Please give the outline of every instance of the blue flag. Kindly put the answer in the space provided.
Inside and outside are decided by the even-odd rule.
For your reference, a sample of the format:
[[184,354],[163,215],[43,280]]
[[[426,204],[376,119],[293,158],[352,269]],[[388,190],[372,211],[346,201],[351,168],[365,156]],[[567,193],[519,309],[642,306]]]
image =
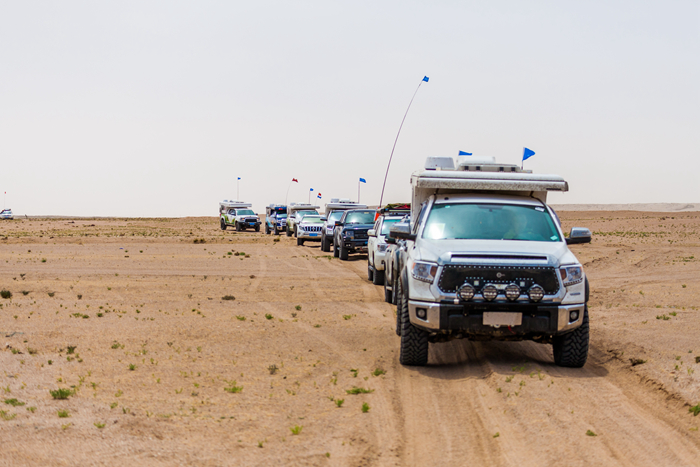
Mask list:
[[310,188],[310,192],[313,192],[314,191],[313,188]]
[[422,81],[427,82],[429,81],[429,77],[425,76],[424,77]]
[[237,180],[240,180],[241,178],[242,177],[238,177]]
[[365,179],[363,178],[359,178],[359,182],[363,183],[367,183]]
[[460,156],[470,156],[474,153],[468,153],[460,150],[458,154]]
[[532,156],[535,155],[535,152],[528,148],[524,147],[523,157],[522,159],[523,161],[526,160]]

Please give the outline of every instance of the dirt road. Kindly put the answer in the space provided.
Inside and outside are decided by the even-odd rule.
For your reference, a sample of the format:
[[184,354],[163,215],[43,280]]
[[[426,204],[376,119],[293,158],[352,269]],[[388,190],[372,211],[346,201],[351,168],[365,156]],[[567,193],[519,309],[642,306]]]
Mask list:
[[[699,354],[700,219],[696,213],[673,214],[569,212],[561,215],[566,228],[583,225],[594,230],[594,243],[575,248],[591,279],[591,355],[584,369],[562,369],[553,365],[550,346],[527,343],[486,343],[461,341],[432,345],[428,367],[412,368],[398,365],[394,308],[383,302],[383,291],[366,280],[366,258],[358,255],[345,263],[321,252],[316,245],[297,247],[291,238],[218,231],[215,219],[75,220],[32,220],[0,224],[0,288],[13,294],[0,300],[2,416],[0,420],[1,465],[461,465],[700,465],[700,419],[688,410],[700,402]],[[62,387],[73,393],[65,400],[54,399],[50,392]]]

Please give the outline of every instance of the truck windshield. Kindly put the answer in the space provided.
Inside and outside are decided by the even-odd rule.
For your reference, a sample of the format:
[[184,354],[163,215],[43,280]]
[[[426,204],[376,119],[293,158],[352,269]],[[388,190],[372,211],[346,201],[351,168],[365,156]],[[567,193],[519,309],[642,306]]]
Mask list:
[[456,239],[533,241],[556,242],[561,240],[554,221],[544,207],[534,206],[496,204],[455,203],[453,204],[438,204],[434,205],[428,217],[423,234],[423,238],[430,239]]
[[302,218],[303,216],[310,215],[318,215],[318,212],[314,210],[303,210],[301,211],[297,211],[297,217]]
[[341,218],[344,212],[342,211],[333,211],[328,217],[328,221],[332,224],[337,221]]
[[255,215],[254,211],[249,209],[240,209],[237,211],[237,215]]
[[375,213],[372,211],[367,212],[349,212],[345,219],[345,223],[354,224],[374,224],[374,217]]
[[395,223],[401,220],[401,219],[396,218],[398,219],[384,219],[382,226],[381,235],[385,236],[389,235],[390,229]]

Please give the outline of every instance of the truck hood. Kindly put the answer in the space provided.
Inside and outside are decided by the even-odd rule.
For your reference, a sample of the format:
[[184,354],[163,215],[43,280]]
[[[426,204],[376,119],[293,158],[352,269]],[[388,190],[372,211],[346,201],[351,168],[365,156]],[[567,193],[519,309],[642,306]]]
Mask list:
[[568,248],[565,242],[546,242],[503,240],[432,240],[420,239],[416,245],[421,260],[435,262],[441,265],[446,264],[474,264],[533,265],[558,267],[564,265],[577,264],[578,260]]

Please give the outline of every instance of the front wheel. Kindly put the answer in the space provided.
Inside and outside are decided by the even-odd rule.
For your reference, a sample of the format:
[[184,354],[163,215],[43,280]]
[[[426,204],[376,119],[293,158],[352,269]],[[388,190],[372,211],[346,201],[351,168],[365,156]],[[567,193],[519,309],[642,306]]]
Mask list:
[[235,222],[235,229],[237,232],[241,230],[241,227],[239,222]]
[[341,245],[339,249],[339,258],[342,260],[348,260],[349,254],[348,249]]
[[338,246],[334,243],[333,248],[333,253],[334,257],[339,257],[339,250]]
[[400,336],[401,340],[400,347],[400,363],[403,365],[422,366],[427,365],[429,349],[428,333],[416,327],[410,323],[408,299],[408,293],[404,289],[399,279],[399,289],[396,293],[401,295],[397,307],[397,313],[400,317]]
[[[392,303],[393,298],[392,297],[392,292],[391,290],[387,288],[387,282],[385,279],[384,284],[384,299],[386,303]],[[397,327],[397,335],[398,333],[398,325]]]
[[255,232],[259,232],[260,231],[260,227],[261,226],[257,225],[255,227]]
[[321,246],[321,250],[324,252],[330,252],[331,243],[329,239],[328,241],[325,236],[326,235],[322,236]]
[[222,231],[225,231],[227,228],[227,226],[224,220],[222,218],[220,221],[220,227]]
[[265,234],[268,235],[270,234],[270,228],[268,224],[266,222],[265,227]]
[[286,230],[286,235],[287,237],[291,237],[292,233],[289,229],[289,227],[287,227]]
[[367,268],[368,274],[367,272],[368,279],[369,281],[373,281],[374,273],[372,266],[369,263]]
[[303,246],[304,242],[304,240],[300,238],[297,237],[297,241],[296,239],[297,246]]
[[555,336],[552,343],[554,360],[556,365],[563,367],[579,368],[583,367],[587,360],[589,345],[589,321],[587,305],[584,308],[584,314],[582,324],[572,332],[559,336]]

